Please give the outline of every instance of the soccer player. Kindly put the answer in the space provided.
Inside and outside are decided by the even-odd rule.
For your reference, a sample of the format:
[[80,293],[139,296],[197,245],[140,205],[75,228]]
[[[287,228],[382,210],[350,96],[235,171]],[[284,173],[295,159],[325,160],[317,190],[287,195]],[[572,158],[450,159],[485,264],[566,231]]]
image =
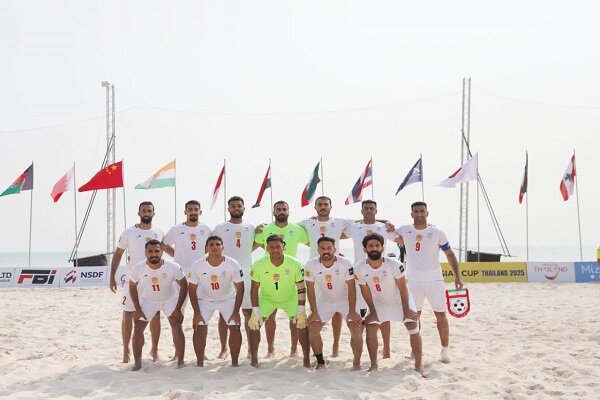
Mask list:
[[[144,331],[149,321],[162,311],[167,315],[170,324],[177,357],[177,367],[181,368],[184,364],[185,339],[182,328],[183,314],[181,309],[187,294],[187,283],[181,267],[172,261],[162,259],[163,252],[161,242],[153,239],[145,243],[145,250],[146,260],[136,264],[131,270],[129,276],[129,284],[131,295],[131,299],[135,309],[133,318],[134,322],[134,330],[132,343],[134,359],[134,366],[132,370],[136,371],[141,369],[141,355],[144,343]],[[179,293],[174,287],[174,281],[179,285]]]
[[[315,201],[315,208],[317,215],[317,219],[305,219],[298,224],[304,226],[308,233],[310,244],[310,259],[314,258],[318,256],[317,245],[318,238],[325,236],[335,239],[335,247],[338,248],[338,242],[343,238],[347,238],[344,233],[353,221],[348,219],[338,218],[334,218],[330,216],[332,206],[330,197],[325,196],[320,196]],[[339,354],[339,341],[342,325],[342,317],[340,313],[335,313],[332,319],[333,340],[332,351],[332,357],[337,357]]]
[[[309,245],[308,235],[305,228],[299,225],[289,222],[289,206],[287,202],[281,200],[274,203],[273,210],[273,215],[276,219],[273,223],[257,227],[255,238],[255,242],[264,248],[266,238],[274,233],[278,235],[285,241],[284,254],[296,257],[298,245],[301,243],[305,245]],[[275,355],[274,346],[274,341],[276,329],[276,321],[274,318],[265,320],[265,327],[268,349],[268,357]],[[298,333],[296,329],[292,327],[291,338],[291,344],[290,355],[295,357],[297,353]]]
[[340,313],[346,321],[351,334],[351,345],[354,357],[352,370],[360,370],[360,360],[363,346],[362,333],[362,319],[356,311],[356,288],[352,262],[347,259],[336,255],[335,240],[326,236],[318,239],[318,247],[319,257],[309,260],[305,265],[305,275],[308,299],[312,313],[308,316],[309,332],[309,341],[317,362],[316,369],[321,369],[325,367],[325,361],[323,357],[323,344],[321,333],[323,326],[332,318],[335,313]]
[[411,204],[411,215],[414,223],[410,225],[403,225],[389,236],[398,243],[404,244],[407,254],[407,273],[409,289],[415,302],[419,317],[426,297],[434,312],[442,348],[441,353],[441,361],[445,363],[450,361],[449,348],[449,326],[445,311],[446,310],[445,287],[439,257],[439,249],[443,251],[453,271],[455,278],[455,286],[458,290],[463,287],[457,259],[449,244],[446,234],[438,228],[427,223],[428,212],[426,203],[421,201]]
[[309,344],[307,326],[307,318],[305,310],[305,286],[301,263],[297,259],[284,254],[284,241],[277,235],[272,235],[266,238],[266,250],[269,255],[256,261],[252,267],[252,285],[251,289],[252,309],[252,314],[249,320],[250,336],[251,366],[258,367],[258,347],[260,343],[260,327],[264,318],[275,318],[278,309],[284,310],[290,321],[290,329],[295,326],[298,330],[299,338],[303,353],[303,366],[310,369]]
[[[365,259],[366,255],[363,249],[362,240],[367,234],[377,233],[384,237],[384,242],[387,235],[387,228],[385,223],[376,220],[377,208],[377,203],[373,200],[366,200],[361,202],[361,213],[363,217],[362,222],[354,222],[347,228],[345,232],[353,241],[354,253],[354,262],[355,264]],[[385,322],[380,325],[380,329],[383,343],[382,354],[383,358],[390,358],[390,346],[391,326],[390,322]],[[366,315],[366,304],[360,293],[360,289],[358,289],[357,296],[357,302],[361,311],[361,315]]]
[[378,371],[378,365],[377,359],[378,343],[377,332],[381,323],[389,321],[396,321],[403,322],[410,335],[410,344],[415,357],[415,370],[424,375],[422,360],[422,343],[418,323],[418,316],[406,283],[404,265],[391,258],[383,257],[384,246],[384,239],[381,235],[374,233],[363,238],[363,247],[368,258],[355,265],[355,272],[364,298],[369,308],[370,313],[365,320],[367,347],[371,363],[370,371]]
[[224,256],[223,240],[217,236],[209,236],[206,242],[206,256],[194,262],[188,275],[189,285],[189,297],[194,311],[193,324],[193,343],[197,358],[197,366],[203,366],[209,320],[216,310],[227,323],[229,328],[229,348],[233,367],[237,367],[242,339],[240,329],[240,317],[239,312],[244,295],[244,289],[243,274],[239,263],[232,258]]
[[[244,316],[246,334],[249,339],[248,319],[250,318],[252,307],[250,297],[250,271],[252,263],[252,252],[259,247],[254,241],[255,231],[255,227],[251,224],[244,222],[243,217],[245,211],[244,200],[238,196],[234,196],[228,199],[228,211],[230,215],[230,220],[216,226],[213,231],[213,235],[219,236],[223,240],[224,254],[236,260],[241,266],[244,276],[244,286],[245,284],[244,298],[242,304],[242,312]],[[220,317],[218,329],[221,347],[219,358],[225,358],[227,354],[227,337],[229,328],[225,320]]]
[[[116,274],[123,254],[127,249],[128,255],[125,271],[120,278],[122,288],[120,301],[123,312],[122,317],[121,328],[123,348],[123,362],[128,363],[130,357],[129,344],[131,340],[133,325],[133,316],[135,309],[130,295],[128,274],[129,275],[130,268],[138,263],[146,260],[145,251],[145,244],[150,240],[162,240],[164,235],[162,230],[152,227],[152,220],[155,214],[153,203],[146,201],[139,204],[138,213],[141,222],[127,229],[121,235],[117,247],[114,252],[111,264],[110,283],[110,289],[115,294],[117,290]],[[150,354],[155,362],[158,358],[158,345],[160,334],[160,318],[158,314],[150,323],[151,339],[152,345]]]

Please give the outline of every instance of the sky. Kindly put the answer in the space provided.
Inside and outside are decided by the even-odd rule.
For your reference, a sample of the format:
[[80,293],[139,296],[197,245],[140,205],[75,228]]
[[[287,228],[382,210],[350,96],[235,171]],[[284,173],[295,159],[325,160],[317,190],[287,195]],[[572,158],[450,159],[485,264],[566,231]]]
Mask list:
[[[300,195],[316,163],[323,159],[323,192],[333,199],[332,216],[360,218],[360,204],[344,205],[344,200],[372,156],[374,185],[363,196],[378,201],[378,216],[399,225],[410,223],[410,204],[424,194],[430,210],[429,221],[445,231],[453,247],[459,246],[459,190],[436,186],[461,165],[462,78],[471,77],[471,151],[479,154],[479,172],[511,255],[524,260],[526,239],[526,205],[517,203],[527,150],[529,154],[529,246],[564,247],[564,258],[579,260],[578,203],[584,250],[600,245],[600,91],[599,4],[593,1],[506,1],[492,5],[474,1],[433,1],[421,4],[392,1],[185,1],[173,3],[154,1],[5,1],[0,3],[1,95],[0,138],[4,155],[0,160],[0,191],[6,187],[34,161],[34,191],[0,198],[0,252],[28,251],[30,203],[32,207],[32,251],[70,251],[74,244],[75,210],[80,223],[92,192],[74,194],[68,191],[56,205],[48,195],[55,182],[75,163],[78,187],[100,170],[106,145],[105,90],[99,83],[106,79],[116,86],[116,159],[124,161],[125,190],[117,189],[117,232],[138,221],[137,203],[150,199],[156,206],[155,225],[166,231],[175,221],[182,222],[185,200],[198,199],[203,205],[202,221],[212,227],[224,220],[222,192],[214,209],[210,210],[211,193],[224,160],[227,164],[227,197],[240,194],[246,201],[246,221],[253,223],[270,222],[270,192],[265,195],[261,208],[251,209],[271,159],[273,200],[288,200],[293,222],[315,214],[311,206],[300,208]],[[471,184],[469,199],[469,250],[502,251],[481,194],[477,212],[477,185]],[[81,242],[81,250],[106,250],[106,194],[100,193]],[[173,158],[177,160],[177,189],[168,188],[146,191],[132,189]],[[559,191],[560,180],[574,151],[577,159],[577,195],[564,203]],[[425,183],[408,186],[395,197],[397,186],[422,154]]]

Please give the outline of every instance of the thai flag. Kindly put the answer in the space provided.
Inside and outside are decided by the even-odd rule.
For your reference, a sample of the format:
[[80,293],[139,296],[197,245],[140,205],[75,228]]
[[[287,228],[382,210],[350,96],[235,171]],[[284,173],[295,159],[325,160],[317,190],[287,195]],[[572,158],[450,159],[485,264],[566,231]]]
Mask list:
[[367,165],[364,171],[358,179],[353,187],[350,195],[346,198],[345,204],[347,205],[358,202],[362,200],[362,195],[365,188],[373,184],[372,171],[372,158]]

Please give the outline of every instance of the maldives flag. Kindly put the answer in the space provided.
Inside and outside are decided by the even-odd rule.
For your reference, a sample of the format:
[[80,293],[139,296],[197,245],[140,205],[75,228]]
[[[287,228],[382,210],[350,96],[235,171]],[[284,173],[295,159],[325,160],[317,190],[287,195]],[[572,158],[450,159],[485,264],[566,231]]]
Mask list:
[[57,181],[52,190],[50,194],[55,203],[59,200],[63,193],[69,190],[74,184],[74,165],[68,172]]
[[309,180],[302,193],[301,198],[301,206],[303,207],[307,205],[311,202],[316,190],[318,183],[321,182],[319,175],[320,161],[315,167]]
[[79,192],[116,188],[123,187],[123,180],[122,161],[106,166],[98,172],[85,184],[78,189]]
[[348,205],[362,200],[362,195],[364,189],[372,184],[372,160],[370,160],[367,165],[365,169],[354,185],[350,194],[345,201],[345,204]]
[[567,201],[573,194],[575,184],[576,170],[575,157],[574,153],[564,174],[560,184],[560,191],[564,201]]
[[220,173],[214,189],[212,195],[212,201],[210,209],[212,209],[218,197],[219,192],[222,185],[225,174],[225,165],[223,165],[223,167]]
[[262,200],[263,195],[267,188],[271,188],[270,169],[270,164],[262,183],[256,202],[252,207],[252,208],[256,208],[260,206],[260,203]]
[[2,196],[21,193],[19,192],[23,191],[28,190],[33,190],[33,162],[5,191],[0,194],[0,198]]
[[526,151],[526,161],[523,178],[520,188],[519,197],[519,204],[521,204],[524,196],[527,191],[528,185],[528,155]]

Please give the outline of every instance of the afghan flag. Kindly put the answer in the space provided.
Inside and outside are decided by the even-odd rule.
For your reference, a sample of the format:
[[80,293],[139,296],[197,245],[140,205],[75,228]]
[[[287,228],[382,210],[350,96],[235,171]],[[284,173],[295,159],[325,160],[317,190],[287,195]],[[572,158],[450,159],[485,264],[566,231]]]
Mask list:
[[263,180],[256,202],[251,208],[255,208],[259,207],[262,200],[263,195],[267,188],[271,188],[270,168],[270,164]]
[[3,196],[20,193],[22,191],[29,190],[33,190],[33,163],[3,192],[0,195],[0,197]]
[[560,184],[560,191],[564,201],[567,201],[573,194],[575,183],[576,172],[575,157],[574,153],[564,174]]
[[519,197],[519,204],[521,204],[524,197],[525,193],[527,193],[528,185],[528,155],[526,151],[526,161],[523,178],[520,188]]
[[123,180],[122,161],[106,166],[98,172],[85,184],[78,189],[79,192],[116,188],[123,187]]
[[71,169],[56,182],[50,194],[55,203],[59,200],[63,193],[69,190],[74,184],[74,165]]
[[319,175],[320,161],[315,167],[309,180],[302,193],[301,198],[301,206],[303,207],[311,203],[313,197],[315,193],[318,183],[321,182]]
[[176,187],[176,178],[175,174],[176,170],[176,159],[161,168],[145,181],[135,186],[135,189],[153,189],[167,187]]

